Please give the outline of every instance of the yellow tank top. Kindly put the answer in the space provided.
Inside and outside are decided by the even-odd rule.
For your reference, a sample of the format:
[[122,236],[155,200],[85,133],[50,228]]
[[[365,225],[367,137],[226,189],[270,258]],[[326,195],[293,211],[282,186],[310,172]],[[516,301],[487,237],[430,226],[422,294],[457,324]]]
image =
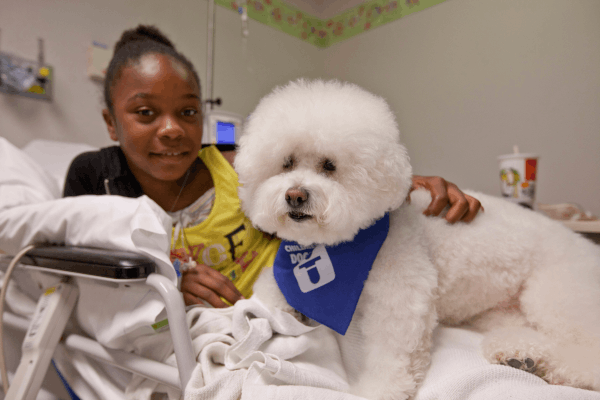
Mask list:
[[[171,260],[179,258],[182,262],[187,261],[189,255],[198,264],[203,264],[211,267],[229,278],[246,299],[252,295],[252,287],[263,267],[273,265],[274,259],[280,244],[280,240],[272,238],[254,228],[249,220],[242,211],[237,193],[238,182],[237,175],[231,165],[222,155],[216,147],[212,146],[203,149],[199,152],[199,156],[210,171],[215,188],[215,199],[210,213],[206,220],[197,225],[184,229],[184,235],[180,235],[176,241],[171,252]],[[185,247],[183,241],[185,236]]]

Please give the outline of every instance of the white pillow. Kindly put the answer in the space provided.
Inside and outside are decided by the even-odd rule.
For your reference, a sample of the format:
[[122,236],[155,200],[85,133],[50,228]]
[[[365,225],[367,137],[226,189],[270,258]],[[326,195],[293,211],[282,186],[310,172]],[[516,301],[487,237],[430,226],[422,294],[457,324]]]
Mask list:
[[50,174],[36,161],[24,152],[13,145],[4,138],[0,136],[0,210],[20,205],[37,203],[54,199],[61,197],[61,190],[55,178]]
[[33,159],[37,161],[57,182],[62,196],[65,180],[68,169],[73,159],[78,155],[85,152],[98,150],[97,148],[86,144],[64,142],[45,140],[34,140],[23,147],[23,151]]

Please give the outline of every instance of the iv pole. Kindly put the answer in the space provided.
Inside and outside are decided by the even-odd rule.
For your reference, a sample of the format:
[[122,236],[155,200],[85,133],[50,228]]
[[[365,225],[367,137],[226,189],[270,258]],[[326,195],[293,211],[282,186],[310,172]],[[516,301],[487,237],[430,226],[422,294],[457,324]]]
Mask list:
[[205,103],[208,107],[210,104],[210,109],[205,109],[208,111],[213,109],[214,104],[221,105],[221,99],[213,99],[213,80],[214,60],[215,14],[215,0],[208,0],[207,25],[207,47],[206,70],[206,80],[205,84],[206,90],[205,89],[206,99]]

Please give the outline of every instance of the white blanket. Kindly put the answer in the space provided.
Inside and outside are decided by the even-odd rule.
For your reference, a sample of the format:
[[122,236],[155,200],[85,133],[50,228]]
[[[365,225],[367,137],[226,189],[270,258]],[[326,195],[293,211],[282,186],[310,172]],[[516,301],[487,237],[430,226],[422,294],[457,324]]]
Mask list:
[[[219,309],[200,307],[191,308],[187,315],[198,364],[185,391],[185,400],[258,399],[297,399],[356,400],[361,399],[347,393],[348,383],[339,348],[334,332],[322,326],[312,327],[302,324],[289,314],[278,310],[269,310],[254,296],[248,300],[239,301],[234,307]],[[136,343],[136,352],[143,354],[161,353],[172,345],[166,334]],[[132,381],[128,390],[130,399],[146,398],[151,391],[157,389],[157,384],[137,377]],[[172,354],[166,361],[174,366],[175,360]],[[170,392],[170,398],[177,398],[178,393]]]

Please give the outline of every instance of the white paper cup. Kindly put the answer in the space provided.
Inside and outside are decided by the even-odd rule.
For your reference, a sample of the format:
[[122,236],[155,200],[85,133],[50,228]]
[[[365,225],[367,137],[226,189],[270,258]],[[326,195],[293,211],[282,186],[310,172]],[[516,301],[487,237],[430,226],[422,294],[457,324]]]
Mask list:
[[510,201],[524,206],[529,208],[533,208],[535,199],[537,163],[538,156],[534,154],[524,153],[513,153],[499,156],[501,193],[503,197]]

